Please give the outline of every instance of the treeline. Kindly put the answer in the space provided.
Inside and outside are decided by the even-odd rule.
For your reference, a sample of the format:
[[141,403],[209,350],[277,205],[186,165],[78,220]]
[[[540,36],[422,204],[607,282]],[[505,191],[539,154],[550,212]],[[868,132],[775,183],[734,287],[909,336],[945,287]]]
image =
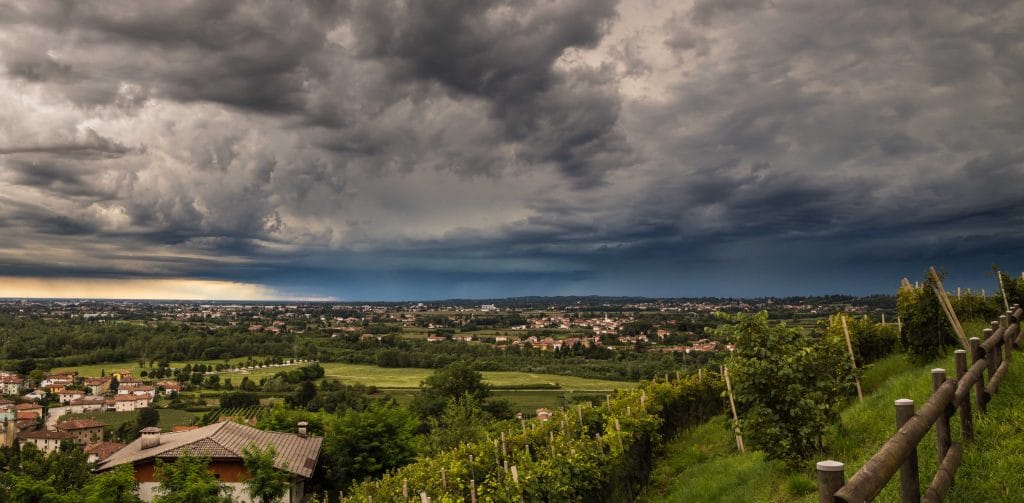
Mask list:
[[292,356],[295,340],[294,335],[253,332],[237,327],[214,329],[197,328],[182,324],[158,323],[150,324],[31,318],[17,318],[0,314],[0,340],[4,341],[0,354],[0,364],[10,369],[20,365],[22,361],[32,359],[42,366],[51,367],[134,360],[138,359],[187,360],[225,359],[253,355],[273,355]]
[[713,353],[672,353],[653,351],[614,350],[598,347],[585,348],[581,346],[550,351],[515,346],[503,349],[484,344],[472,344],[448,342],[434,343],[405,340],[395,336],[387,336],[379,340],[374,339],[336,344],[325,350],[321,360],[374,365],[397,368],[442,368],[461,360],[472,360],[477,370],[494,371],[522,371],[614,380],[631,380],[648,379],[685,366],[702,365],[722,357]]

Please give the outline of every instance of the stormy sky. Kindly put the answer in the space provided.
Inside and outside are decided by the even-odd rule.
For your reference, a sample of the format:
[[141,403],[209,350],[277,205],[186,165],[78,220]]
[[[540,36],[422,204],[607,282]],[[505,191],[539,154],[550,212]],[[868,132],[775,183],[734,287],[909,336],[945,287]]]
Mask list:
[[1018,274],[1024,267],[1024,1],[927,2],[574,0],[492,1],[61,2],[0,0],[0,296],[51,296],[400,299],[582,294],[669,296],[895,292],[901,277],[919,278],[930,264],[950,272],[948,285],[994,288],[993,263]]

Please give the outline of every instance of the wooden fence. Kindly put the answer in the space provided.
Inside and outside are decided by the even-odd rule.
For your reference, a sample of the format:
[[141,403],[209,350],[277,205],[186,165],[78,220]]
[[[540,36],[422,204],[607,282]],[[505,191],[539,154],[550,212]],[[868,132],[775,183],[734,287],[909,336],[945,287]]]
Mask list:
[[[963,442],[973,440],[972,391],[978,412],[985,412],[987,404],[997,392],[1000,383],[1008,371],[1013,349],[1022,343],[1022,335],[1019,324],[1024,312],[1018,305],[1014,306],[984,331],[984,339],[970,338],[971,366],[967,366],[967,351],[962,349],[955,352],[956,378],[948,378],[945,369],[932,369],[932,395],[915,414],[913,400],[901,399],[895,401],[897,431],[865,465],[846,482],[843,463],[831,460],[817,463],[819,502],[861,503],[873,499],[899,470],[902,502],[940,502],[945,498],[962,459]],[[918,467],[917,447],[934,423],[938,450],[938,469],[922,498]],[[950,419],[958,413],[961,426],[961,442],[953,442],[950,433]]]

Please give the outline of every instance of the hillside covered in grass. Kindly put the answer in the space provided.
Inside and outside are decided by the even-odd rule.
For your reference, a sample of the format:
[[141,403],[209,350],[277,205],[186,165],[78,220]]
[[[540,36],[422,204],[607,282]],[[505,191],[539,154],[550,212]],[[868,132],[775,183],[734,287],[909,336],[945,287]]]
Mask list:
[[[817,501],[814,466],[816,460],[833,459],[846,463],[847,478],[861,467],[895,431],[894,399],[911,398],[919,408],[931,393],[930,368],[945,368],[951,376],[955,370],[951,354],[923,364],[915,364],[904,354],[894,354],[875,363],[865,370],[862,380],[865,396],[863,404],[854,399],[842,410],[840,423],[824,433],[825,450],[797,470],[789,470],[782,462],[766,460],[762,452],[738,453],[726,416],[718,416],[707,423],[684,433],[667,444],[664,455],[655,466],[648,486],[637,501],[644,502],[812,502]],[[976,440],[966,445],[964,458],[947,502],[1000,501],[1019,501],[1024,491],[1024,477],[1020,476],[1024,458],[1024,358],[1018,357],[1012,361],[1009,373],[985,415],[975,414]],[[936,471],[937,461],[934,428],[920,444],[918,452],[922,485],[926,486]],[[899,484],[897,475],[878,497],[877,501],[898,501]],[[960,441],[959,420],[951,422],[953,440]]]

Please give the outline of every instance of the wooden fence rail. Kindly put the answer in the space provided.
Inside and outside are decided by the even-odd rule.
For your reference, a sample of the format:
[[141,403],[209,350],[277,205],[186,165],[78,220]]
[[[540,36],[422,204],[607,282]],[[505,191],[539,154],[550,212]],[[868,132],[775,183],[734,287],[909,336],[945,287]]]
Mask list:
[[[895,400],[897,432],[846,482],[843,463],[831,460],[817,463],[819,502],[824,503],[861,503],[875,498],[896,473],[900,473],[902,503],[940,502],[945,498],[962,459],[964,442],[972,441],[974,434],[971,401],[972,389],[979,414],[985,412],[987,404],[998,391],[999,386],[1008,371],[1013,349],[1021,345],[1022,335],[1019,322],[1024,314],[1024,309],[1015,305],[984,331],[984,340],[970,339],[971,367],[967,367],[967,353],[964,349],[955,351],[956,379],[948,378],[945,369],[932,369],[932,394],[915,414],[913,401],[908,399]],[[918,468],[917,446],[935,424],[938,458],[938,468],[922,498]],[[952,442],[950,430],[950,419],[959,412],[962,442]]]

